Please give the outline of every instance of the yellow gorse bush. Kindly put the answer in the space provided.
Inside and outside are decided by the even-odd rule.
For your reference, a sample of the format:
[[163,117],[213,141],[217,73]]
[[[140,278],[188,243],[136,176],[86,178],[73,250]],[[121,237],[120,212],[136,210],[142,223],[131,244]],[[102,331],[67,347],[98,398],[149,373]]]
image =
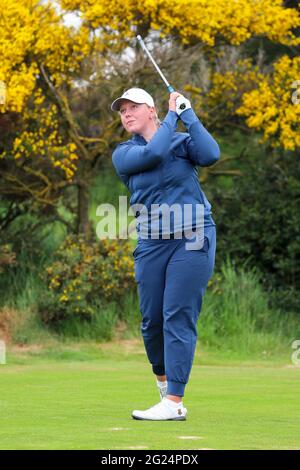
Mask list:
[[[239,45],[255,36],[264,36],[276,43],[292,46],[300,45],[300,38],[294,35],[293,31],[300,26],[300,15],[295,8],[285,8],[281,0],[145,0],[101,0],[62,0],[60,5],[68,11],[80,11],[83,23],[101,31],[99,39],[103,44],[108,41],[112,47],[122,46],[122,42],[130,41],[136,34],[136,27],[158,30],[161,37],[169,35],[177,36],[185,44],[200,42],[211,48],[220,40],[232,45]],[[196,97],[200,109],[203,103],[205,108],[200,110],[201,118],[208,118],[212,108],[216,108],[222,118],[230,117],[231,113],[247,116],[247,124],[264,132],[265,139],[271,139],[272,145],[292,149],[299,147],[299,107],[292,106],[290,98],[291,92],[289,81],[300,78],[298,60],[291,60],[287,65],[287,58],[282,58],[274,67],[273,77],[264,76],[252,67],[251,63],[246,58],[241,65],[240,70],[229,71],[224,74],[212,73],[212,85],[207,97]]]
[[242,105],[236,112],[240,115],[246,116],[248,125],[263,131],[263,136],[262,141],[268,140],[274,148],[281,146],[285,149],[294,151],[295,149],[300,147],[300,104],[294,103],[292,99],[292,95],[294,91],[293,85],[296,79],[300,77],[300,58],[290,58],[283,55],[274,65],[272,74],[260,80],[256,89],[244,94]]
[[[48,158],[53,167],[62,169],[67,180],[72,180],[77,168],[75,163],[78,158],[76,151],[77,147],[73,142],[65,142],[59,131],[59,127],[58,112],[57,108],[54,104],[47,107],[42,107],[44,97],[38,88],[34,94],[34,102],[36,106],[32,109],[26,109],[23,114],[23,131],[17,135],[13,142],[12,153],[15,159],[28,158]],[[30,124],[34,119],[37,124],[34,131],[30,130]],[[0,158],[4,156],[7,152],[3,152]]]
[[81,60],[90,52],[89,32],[85,27],[76,32],[64,25],[51,2],[42,5],[38,0],[1,0],[0,7],[0,55],[1,59],[0,66],[0,79],[6,84],[7,92],[7,98],[5,104],[0,105],[0,112],[9,111],[22,112],[27,100],[31,95],[35,87],[37,75],[39,71],[39,64],[42,64],[51,71],[51,77],[59,85],[67,80],[70,70],[76,71],[80,68]]
[[[76,145],[67,141],[61,137],[57,109],[55,105],[46,106],[44,92],[37,84],[37,78],[40,73],[40,65],[46,68],[53,83],[57,86],[71,84],[72,74],[80,70],[82,60],[90,51],[89,31],[85,28],[75,31],[65,25],[51,2],[43,4],[37,0],[0,0],[0,81],[6,85],[6,100],[0,103],[0,112],[19,113],[22,117],[22,123],[10,148],[6,147],[0,154],[0,159],[12,155],[16,160],[29,158],[36,159],[38,164],[38,158],[47,158],[53,167],[61,169],[64,173],[64,177],[68,180],[72,179],[76,170],[75,162],[78,158]],[[36,125],[32,126],[34,120]]]
[[[258,67],[253,65],[251,59],[242,59],[237,61],[234,70],[229,70],[222,73],[216,72],[212,73],[210,87],[206,94],[201,88],[186,85],[184,89],[193,95],[194,105],[200,116],[208,122],[212,121],[214,126],[222,128],[228,120],[237,116],[245,117],[247,125],[262,132],[261,143],[269,142],[272,147],[281,147],[288,150],[294,151],[300,148],[300,105],[299,101],[300,93],[300,58],[291,58],[283,56],[273,64],[273,71],[267,75],[259,71]],[[297,89],[297,100],[292,98]]]
[[131,245],[128,241],[119,239],[115,240],[104,239],[87,243],[83,236],[68,235],[57,253],[56,260],[46,268],[42,276],[48,285],[50,297],[46,306],[44,300],[39,308],[45,320],[49,321],[77,314],[89,316],[93,314],[96,305],[104,304],[111,301],[120,301],[128,290],[136,289],[134,277],[134,264]]
[[236,111],[239,107],[244,93],[257,87],[257,85],[264,77],[263,73],[259,72],[258,67],[254,67],[250,59],[241,59],[237,61],[234,70],[228,70],[223,73],[217,72],[212,73],[210,87],[207,93],[203,93],[202,90],[197,90],[187,86],[186,89],[195,95],[199,108],[201,108],[201,116],[208,122],[212,119],[215,126],[223,127],[225,122],[235,115]]
[[186,43],[196,39],[211,46],[215,45],[216,37],[221,35],[231,44],[240,44],[255,35],[265,35],[273,41],[291,45],[299,44],[300,40],[293,35],[292,28],[300,26],[300,17],[295,9],[284,8],[281,0],[238,0],[232,1],[222,0],[116,0],[112,2],[108,0],[61,0],[61,6],[68,11],[80,10],[82,19],[92,25],[95,29],[102,28],[104,35],[101,39],[105,39],[112,36],[129,38],[135,34],[133,26],[149,24],[150,28],[159,30],[162,36],[175,33]]
[[[49,152],[53,165],[61,168],[70,180],[74,174],[77,151],[58,141],[57,122],[49,109],[42,111],[44,96],[36,84],[42,68],[46,69],[55,87],[67,86],[72,87],[74,78],[79,76],[84,59],[91,56],[94,52],[106,54],[122,51],[136,35],[137,27],[147,34],[152,29],[157,30],[161,37],[172,36],[187,44],[203,43],[209,50],[221,43],[239,45],[253,37],[263,36],[276,43],[292,46],[300,45],[300,38],[294,35],[293,31],[300,27],[300,14],[295,8],[285,8],[281,0],[108,0],[58,0],[57,4],[62,8],[62,12],[80,12],[81,25],[78,29],[66,26],[61,15],[51,1],[27,0],[0,0],[0,81],[6,85],[6,100],[0,103],[0,112],[25,113],[30,98],[35,97],[35,103],[39,110],[45,129],[40,128],[36,137],[25,128],[21,135],[17,135],[13,148],[14,155],[17,159],[31,151],[33,155]],[[262,78],[248,67],[247,74],[243,77],[234,71],[222,75],[214,74],[212,87],[208,97],[208,105],[216,103],[221,93],[228,96],[226,108],[230,114],[237,104],[234,94],[239,95],[241,89],[246,91],[238,115],[247,117],[247,125],[263,130],[265,138],[271,139],[273,145],[281,145],[287,149],[299,148],[298,118],[298,108],[290,102],[290,81],[299,79],[299,60],[282,57],[274,66],[273,76]],[[256,90],[247,89],[247,79],[251,84],[257,80]],[[0,157],[7,156],[5,152]]]

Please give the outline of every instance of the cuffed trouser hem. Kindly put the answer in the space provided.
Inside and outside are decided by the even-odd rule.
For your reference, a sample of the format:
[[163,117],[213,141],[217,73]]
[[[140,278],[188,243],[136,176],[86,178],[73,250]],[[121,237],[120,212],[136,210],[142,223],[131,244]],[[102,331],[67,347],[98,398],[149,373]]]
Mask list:
[[183,397],[184,396],[184,392],[186,385],[186,384],[179,382],[174,381],[170,381],[168,380],[167,394],[170,395],[174,395]]
[[153,373],[157,375],[161,376],[165,375],[165,370],[164,366],[152,365]]

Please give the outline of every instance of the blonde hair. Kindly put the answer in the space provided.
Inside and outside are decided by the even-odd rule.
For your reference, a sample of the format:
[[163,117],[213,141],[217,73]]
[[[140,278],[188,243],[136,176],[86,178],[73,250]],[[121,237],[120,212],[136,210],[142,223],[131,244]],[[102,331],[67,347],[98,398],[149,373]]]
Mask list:
[[[154,122],[157,126],[158,127],[160,126],[161,122],[159,118],[156,110],[155,109],[154,116]],[[152,108],[150,106],[146,104],[148,108]]]
[[158,128],[160,126],[161,122],[157,114],[157,111],[155,114],[155,121],[154,121]]

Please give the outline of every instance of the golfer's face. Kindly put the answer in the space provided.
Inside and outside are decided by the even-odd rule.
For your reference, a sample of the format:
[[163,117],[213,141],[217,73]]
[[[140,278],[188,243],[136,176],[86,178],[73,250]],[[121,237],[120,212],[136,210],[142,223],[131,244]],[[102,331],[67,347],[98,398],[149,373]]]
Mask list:
[[149,108],[146,104],[140,104],[127,100],[123,100],[121,104],[119,112],[121,117],[122,124],[127,131],[131,133],[140,133],[145,130],[151,121],[153,112],[153,108]]

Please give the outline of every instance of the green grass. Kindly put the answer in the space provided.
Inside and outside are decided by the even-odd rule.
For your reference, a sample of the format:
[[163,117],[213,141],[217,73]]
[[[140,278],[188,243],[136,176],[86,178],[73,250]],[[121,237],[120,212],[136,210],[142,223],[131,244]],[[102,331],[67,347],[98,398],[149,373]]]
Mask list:
[[197,350],[184,402],[188,410],[188,420],[184,422],[154,422],[136,421],[131,418],[131,410],[148,408],[158,401],[158,394],[152,373],[148,364],[141,340],[110,343],[104,345],[52,344],[41,350],[35,349],[25,352],[9,350],[7,356],[7,364],[0,366],[0,404],[1,408],[0,445],[1,449],[184,449],[300,449],[300,424],[297,412],[300,380],[299,367],[292,366],[288,358],[275,361],[243,361],[239,358],[228,360],[223,354]]

